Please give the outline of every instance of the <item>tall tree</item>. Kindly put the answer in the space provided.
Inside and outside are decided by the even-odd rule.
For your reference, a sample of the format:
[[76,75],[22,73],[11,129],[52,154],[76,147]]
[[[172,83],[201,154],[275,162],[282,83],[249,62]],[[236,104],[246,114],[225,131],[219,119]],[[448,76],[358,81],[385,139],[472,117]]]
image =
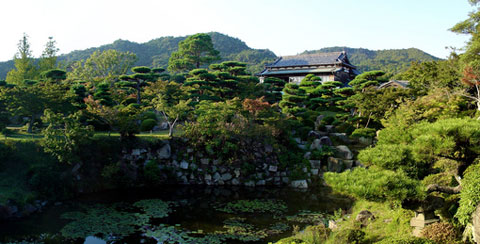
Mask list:
[[[467,97],[471,98],[476,103],[478,112],[480,114],[480,55],[479,57],[480,49],[480,8],[477,8],[477,10],[470,13],[468,19],[458,23],[453,27],[450,30],[456,33],[470,35],[470,39],[467,43],[464,53],[460,57],[460,61],[462,66],[463,72],[462,82],[466,84],[469,88]],[[480,1],[474,0],[468,0],[474,6],[478,6]],[[478,119],[480,119],[480,115],[478,115]]]
[[148,67],[142,66],[138,66],[131,69],[134,74],[130,75],[123,75],[119,77],[123,82],[119,82],[119,86],[124,87],[129,87],[135,89],[136,93],[137,104],[141,104],[141,95],[142,87],[147,86],[151,82],[156,81],[160,75],[160,73],[164,72],[164,68],[156,68],[152,69]]
[[40,58],[38,65],[41,72],[54,69],[56,68],[57,59],[57,55],[59,50],[56,45],[56,41],[52,37],[48,37],[48,40],[45,46],[45,48]]
[[208,34],[201,33],[190,36],[178,44],[178,51],[172,53],[169,61],[168,70],[172,72],[184,71],[188,71],[196,68],[197,69],[203,65],[212,63],[212,62],[220,59],[219,51],[215,50],[211,38]]
[[15,68],[7,73],[6,79],[7,83],[16,84],[21,84],[24,80],[29,79],[35,79],[37,72],[32,55],[32,52],[30,48],[30,44],[28,40],[28,35],[24,33],[22,38],[17,45],[18,49],[16,55],[15,53],[14,60]]
[[79,61],[73,64],[71,73],[69,71],[67,78],[71,80],[95,81],[97,83],[104,81],[109,83],[112,87],[117,80],[118,82],[118,77],[127,73],[137,60],[136,54],[129,52],[122,52],[110,49],[100,52],[96,51],[86,60]]

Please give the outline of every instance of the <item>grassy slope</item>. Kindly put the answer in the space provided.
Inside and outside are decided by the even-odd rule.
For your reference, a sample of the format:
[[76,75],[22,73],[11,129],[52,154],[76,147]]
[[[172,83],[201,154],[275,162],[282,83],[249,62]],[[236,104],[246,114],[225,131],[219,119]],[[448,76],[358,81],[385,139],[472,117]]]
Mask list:
[[371,202],[363,200],[357,200],[351,210],[351,213],[343,217],[341,221],[338,222],[338,229],[333,232],[329,237],[327,241],[314,240],[314,233],[307,231],[301,232],[294,236],[280,240],[275,244],[280,244],[303,243],[312,244],[323,243],[332,244],[336,243],[335,234],[342,232],[343,230],[360,228],[355,220],[356,215],[363,210],[369,210],[374,214],[375,218],[367,227],[360,229],[366,233],[366,243],[374,243],[388,237],[411,237],[412,229],[409,224],[410,219],[414,216],[413,210],[411,211],[399,208],[392,209],[388,204]]

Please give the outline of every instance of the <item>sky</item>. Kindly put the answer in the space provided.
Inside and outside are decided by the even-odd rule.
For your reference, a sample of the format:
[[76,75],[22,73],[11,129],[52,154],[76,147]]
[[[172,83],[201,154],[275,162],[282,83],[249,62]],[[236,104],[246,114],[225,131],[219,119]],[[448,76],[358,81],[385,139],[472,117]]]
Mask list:
[[56,42],[61,54],[107,44],[119,39],[127,40],[141,43],[164,36],[183,36],[197,33],[215,31],[240,39],[252,48],[269,49],[278,55],[293,55],[308,50],[313,50],[333,46],[344,46],[376,50],[408,48],[415,47],[441,58],[446,58],[451,51],[445,47],[462,48],[469,37],[451,33],[448,29],[458,22],[466,19],[469,12],[473,10],[466,0],[167,0],[1,0],[0,5],[0,62],[12,59],[16,52],[17,44],[25,32],[29,37],[34,57],[40,56],[48,37],[52,36]]

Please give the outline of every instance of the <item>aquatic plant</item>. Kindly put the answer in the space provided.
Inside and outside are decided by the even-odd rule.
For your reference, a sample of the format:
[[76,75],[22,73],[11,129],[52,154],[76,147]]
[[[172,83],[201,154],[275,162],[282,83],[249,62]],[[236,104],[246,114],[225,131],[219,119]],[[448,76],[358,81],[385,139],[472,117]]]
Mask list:
[[159,199],[146,199],[134,203],[133,206],[140,208],[145,212],[145,214],[153,218],[162,218],[167,217],[170,212],[172,212],[172,209],[170,208],[171,202],[166,202]]
[[331,219],[332,218],[323,213],[307,211],[308,210],[304,210],[292,216],[288,216],[286,217],[287,221],[292,222],[308,224],[316,225],[321,224],[327,224],[329,219]]
[[189,232],[179,229],[178,229],[173,226],[159,225],[153,230],[147,230],[145,236],[155,239],[158,243],[169,244],[175,244],[179,243],[186,244],[201,244],[205,243],[214,244],[220,244],[224,243],[225,238],[219,235],[213,234],[209,234],[199,237],[190,236]]
[[134,233],[138,227],[146,225],[149,221],[149,217],[144,214],[135,213],[120,211],[114,208],[101,205],[97,205],[87,209],[86,212],[69,212],[62,215],[62,218],[74,220],[62,228],[60,232],[64,237],[76,239],[77,238],[84,238],[87,236],[99,235],[103,237],[109,237],[113,236],[113,239],[124,237]]
[[263,199],[256,199],[252,200],[239,200],[228,203],[221,207],[217,207],[214,209],[227,213],[263,213],[282,214],[287,211],[287,207],[285,202],[279,200]]

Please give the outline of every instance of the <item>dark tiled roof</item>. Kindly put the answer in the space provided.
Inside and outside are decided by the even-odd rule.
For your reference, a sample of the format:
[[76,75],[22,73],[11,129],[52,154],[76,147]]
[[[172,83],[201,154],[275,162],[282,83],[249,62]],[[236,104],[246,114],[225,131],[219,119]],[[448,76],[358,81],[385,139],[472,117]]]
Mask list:
[[409,84],[409,81],[407,80],[393,80],[389,81],[382,84],[377,88],[383,88],[395,86],[405,88],[407,88]]
[[303,54],[299,55],[289,56],[284,56],[275,61],[274,63],[266,66],[267,67],[280,67],[295,66],[316,65],[329,64],[333,64],[341,62],[349,63],[345,59],[346,57],[345,52],[331,52],[329,53]]

